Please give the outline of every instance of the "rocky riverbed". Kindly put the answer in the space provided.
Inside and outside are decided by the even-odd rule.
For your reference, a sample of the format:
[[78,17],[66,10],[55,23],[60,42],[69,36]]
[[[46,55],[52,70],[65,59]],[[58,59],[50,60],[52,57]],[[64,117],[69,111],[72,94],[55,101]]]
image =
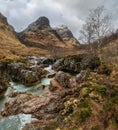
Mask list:
[[[88,55],[80,55],[78,56],[74,56],[58,59],[42,57],[28,57],[24,64],[20,62],[7,64],[2,64],[0,72],[3,76],[1,79],[2,81],[6,81],[7,85],[3,92],[1,91],[2,96],[0,101],[1,115],[0,127],[4,130],[10,129],[21,130],[21,129],[26,130],[41,130],[73,130],[77,128],[91,130],[98,127],[100,130],[104,127],[112,127],[105,124],[107,118],[112,117],[116,121],[115,115],[113,116],[112,110],[110,113],[106,112],[101,115],[98,111],[103,111],[105,108],[104,104],[107,104],[108,100],[105,95],[111,96],[117,93],[113,91],[117,85],[117,81],[113,80],[113,76],[115,77],[117,74],[112,73],[112,70],[108,67],[102,65],[98,57],[94,56],[88,57]],[[115,85],[111,87],[106,87],[112,82]],[[117,112],[116,106],[114,106],[114,112]],[[109,79],[110,83],[105,82]],[[4,89],[4,84],[1,83],[1,84]],[[102,117],[105,120],[102,123]],[[84,121],[85,125],[82,125]],[[102,70],[103,66],[105,68]],[[95,120],[92,122],[93,118]],[[106,69],[106,71],[103,70]]]

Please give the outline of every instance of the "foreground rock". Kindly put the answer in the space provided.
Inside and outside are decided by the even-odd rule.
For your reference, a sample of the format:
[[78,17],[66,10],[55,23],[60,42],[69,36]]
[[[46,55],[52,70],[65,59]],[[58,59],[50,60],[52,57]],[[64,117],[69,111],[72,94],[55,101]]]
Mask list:
[[[58,102],[62,102],[64,106],[59,112],[57,116],[49,119],[45,121],[44,120],[42,121],[36,122],[29,124],[26,125],[23,130],[30,130],[31,126],[33,129],[33,127],[37,130],[39,130],[43,128],[43,130],[75,130],[73,129],[82,130],[116,130],[118,129],[117,120],[118,122],[116,113],[118,113],[118,104],[117,106],[118,100],[118,95],[117,97],[118,88],[117,90],[118,84],[118,79],[117,81],[112,78],[116,76],[118,75],[116,73],[109,76],[98,74],[94,72],[89,72],[89,74],[86,74],[86,70],[85,72],[81,72],[81,77],[79,74],[75,77],[77,81],[80,80],[79,84],[75,87],[67,88],[65,89],[61,86],[62,89],[55,89],[57,90],[52,92],[56,92],[58,90],[60,97]],[[53,81],[54,86],[56,85],[57,87],[57,81],[55,80],[56,82]],[[87,76],[85,80],[85,75]],[[109,83],[108,81],[109,78]]]
[[[99,128],[100,130],[104,130],[108,128],[110,130],[117,130],[117,117],[115,113],[117,113],[118,111],[117,100],[118,102],[117,91],[118,93],[117,87],[118,81],[113,79],[113,77],[117,76],[117,73],[113,73],[109,76],[108,76],[104,74],[98,74],[94,72],[81,71],[77,76],[71,76],[63,72],[58,72],[55,77],[51,82],[50,86],[50,90],[54,93],[52,93],[48,95],[38,96],[34,96],[30,94],[22,93],[15,93],[11,95],[11,99],[9,102],[5,103],[5,107],[1,113],[3,117],[4,116],[12,115],[22,113],[28,114],[32,114],[33,116],[39,120],[30,124],[27,124],[24,128],[24,130],[30,130],[31,126],[36,129],[39,130],[43,128],[43,130],[54,130],[58,129],[65,130],[65,129],[69,130],[77,128],[84,130],[87,129],[87,130],[91,130]],[[110,123],[111,119],[113,123],[114,121],[114,126]]]
[[53,114],[59,113],[57,112],[62,109],[63,105],[59,101],[59,97],[55,95],[47,96],[34,96],[30,94],[22,93],[15,93],[11,95],[11,99],[10,101],[5,103],[5,108],[1,113],[2,117],[3,116],[15,115],[21,113],[28,114],[32,114],[33,116],[34,117],[38,119],[44,119],[49,117]]

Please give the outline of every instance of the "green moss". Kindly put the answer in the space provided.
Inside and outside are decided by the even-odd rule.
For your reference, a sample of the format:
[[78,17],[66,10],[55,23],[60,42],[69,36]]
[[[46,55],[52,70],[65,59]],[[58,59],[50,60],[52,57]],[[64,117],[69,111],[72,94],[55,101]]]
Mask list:
[[86,100],[82,101],[81,102],[79,105],[80,108],[86,108],[90,107],[89,102],[90,104],[89,99],[84,99]]
[[108,123],[110,127],[111,126],[112,128],[116,128],[118,126],[116,121],[112,119],[108,121],[110,122]]
[[79,124],[83,122],[89,117],[91,116],[91,111],[89,99],[85,99],[81,101],[80,102],[75,110],[69,115],[69,119],[72,123],[73,124]]
[[105,96],[106,94],[106,90],[107,90],[105,85],[101,85],[90,81],[89,84],[89,88],[93,88],[94,91],[98,94],[102,96]]
[[104,111],[108,111],[112,109],[113,108],[116,103],[117,105],[118,100],[118,97],[116,96],[114,97],[112,97],[109,99],[108,100],[104,106]]
[[79,118],[81,122],[85,121],[87,117],[88,118],[91,114],[91,111],[89,107],[87,108],[83,108],[81,109],[79,114]]
[[91,92],[91,88],[86,87],[88,88],[83,88],[81,92],[81,96],[85,96],[89,94]]
[[90,104],[88,99],[86,99],[79,104],[80,109],[79,114],[79,118],[80,122],[82,122],[86,120],[86,118],[88,118],[91,114]]
[[94,88],[98,87],[98,84],[94,82],[90,81],[89,84],[89,88],[91,88],[96,89]]
[[97,86],[95,90],[96,92],[97,93],[101,95],[102,96],[106,95],[106,87],[104,85],[101,85]]

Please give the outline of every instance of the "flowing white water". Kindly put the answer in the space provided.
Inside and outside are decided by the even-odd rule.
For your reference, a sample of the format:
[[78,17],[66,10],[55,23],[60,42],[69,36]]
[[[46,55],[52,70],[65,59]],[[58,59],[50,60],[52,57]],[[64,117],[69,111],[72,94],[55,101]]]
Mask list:
[[52,65],[48,65],[50,66],[43,68],[49,72],[54,72],[54,70],[52,70]]

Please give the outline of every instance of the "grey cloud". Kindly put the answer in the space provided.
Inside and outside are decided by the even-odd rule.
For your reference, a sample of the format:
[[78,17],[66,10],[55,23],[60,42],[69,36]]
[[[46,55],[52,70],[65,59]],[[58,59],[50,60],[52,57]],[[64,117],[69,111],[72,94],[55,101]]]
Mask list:
[[6,16],[7,16],[9,22],[15,27],[16,31],[21,31],[29,25],[27,24],[29,24],[34,21],[41,16],[45,16],[49,18],[52,26],[56,26],[59,24],[64,24],[68,26],[72,31],[76,37],[78,37],[78,33],[88,14],[89,10],[89,9],[94,8],[98,6],[103,5],[108,9],[109,13],[112,13],[115,26],[117,27],[118,17],[117,13],[118,11],[118,1],[116,0],[11,0],[0,0],[0,12],[1,12]]

